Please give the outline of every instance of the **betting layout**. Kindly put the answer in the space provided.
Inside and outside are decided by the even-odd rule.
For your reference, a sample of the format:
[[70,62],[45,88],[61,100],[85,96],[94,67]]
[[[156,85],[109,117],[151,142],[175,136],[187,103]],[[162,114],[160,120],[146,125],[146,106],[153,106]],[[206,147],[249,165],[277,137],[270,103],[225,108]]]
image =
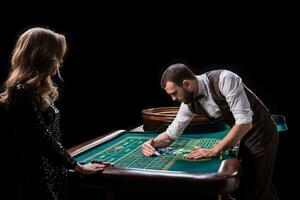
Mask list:
[[[104,149],[87,157],[82,160],[76,160],[85,163],[91,162],[96,160],[111,163],[116,167],[140,168],[144,169],[167,170],[178,160],[185,160],[187,161],[200,162],[204,160],[192,160],[185,158],[185,155],[193,151],[194,147],[198,146],[206,148],[211,148],[217,144],[221,140],[212,138],[181,138],[174,142],[170,147],[158,148],[158,156],[152,157],[147,157],[142,154],[141,149],[141,145],[150,138],[146,136],[131,136],[125,138],[111,146]],[[226,151],[225,154],[229,154]]]

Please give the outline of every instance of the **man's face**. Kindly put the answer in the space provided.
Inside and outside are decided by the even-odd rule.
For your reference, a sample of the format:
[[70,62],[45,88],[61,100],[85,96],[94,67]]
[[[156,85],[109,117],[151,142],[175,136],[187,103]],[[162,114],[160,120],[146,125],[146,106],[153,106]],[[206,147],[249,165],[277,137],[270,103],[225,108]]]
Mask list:
[[170,81],[169,80],[166,84],[165,91],[171,96],[173,101],[180,102],[182,102],[186,104],[190,103],[193,99],[194,98],[194,94],[193,92],[188,90],[188,85],[184,84],[181,86],[179,86],[174,83]]

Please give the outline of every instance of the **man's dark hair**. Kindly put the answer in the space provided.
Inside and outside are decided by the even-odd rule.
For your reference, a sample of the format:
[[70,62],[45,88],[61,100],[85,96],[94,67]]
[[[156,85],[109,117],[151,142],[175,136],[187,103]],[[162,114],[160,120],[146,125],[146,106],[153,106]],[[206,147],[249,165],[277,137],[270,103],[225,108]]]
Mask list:
[[185,65],[181,63],[177,63],[168,67],[164,72],[161,79],[161,86],[164,90],[167,82],[170,81],[174,83],[179,86],[181,86],[184,79],[185,80],[191,80],[196,79],[195,74]]

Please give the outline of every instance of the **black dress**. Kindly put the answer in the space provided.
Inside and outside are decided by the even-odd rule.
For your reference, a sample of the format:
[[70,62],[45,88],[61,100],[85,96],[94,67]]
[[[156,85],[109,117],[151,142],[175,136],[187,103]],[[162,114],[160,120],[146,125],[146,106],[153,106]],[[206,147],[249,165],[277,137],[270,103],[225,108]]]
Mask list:
[[18,166],[19,176],[19,195],[21,199],[27,200],[39,199],[48,200],[60,200],[66,198],[66,177],[67,173],[66,168],[73,169],[77,164],[75,160],[71,158],[61,144],[61,134],[59,120],[59,111],[55,106],[51,105],[47,110],[43,111],[37,97],[35,90],[29,86],[25,84],[18,83],[15,87],[12,88],[8,99],[9,111],[9,116],[16,138],[17,146],[19,149],[19,162]]

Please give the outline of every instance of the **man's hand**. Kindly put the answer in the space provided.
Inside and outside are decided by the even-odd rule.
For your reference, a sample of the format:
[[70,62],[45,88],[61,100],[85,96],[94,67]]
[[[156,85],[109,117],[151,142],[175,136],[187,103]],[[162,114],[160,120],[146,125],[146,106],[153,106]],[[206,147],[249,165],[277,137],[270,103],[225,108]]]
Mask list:
[[163,132],[154,139],[151,139],[146,142],[142,145],[142,153],[146,156],[152,156],[158,152],[155,151],[155,147],[165,147],[170,145],[174,140],[169,137],[166,133],[167,132]]
[[240,141],[249,130],[251,130],[252,126],[252,122],[250,122],[246,124],[235,124],[231,129],[227,135],[215,146],[211,149],[197,147],[194,151],[186,156],[187,158],[192,159],[197,159],[214,157],[218,156],[220,152],[234,146],[240,142]]
[[154,139],[151,139],[149,140],[142,145],[142,153],[146,156],[153,156],[155,153],[154,143]]
[[195,159],[208,158],[215,157],[219,154],[214,148],[210,149],[207,148],[195,147],[193,152],[192,152],[189,154],[185,156],[190,159]]

